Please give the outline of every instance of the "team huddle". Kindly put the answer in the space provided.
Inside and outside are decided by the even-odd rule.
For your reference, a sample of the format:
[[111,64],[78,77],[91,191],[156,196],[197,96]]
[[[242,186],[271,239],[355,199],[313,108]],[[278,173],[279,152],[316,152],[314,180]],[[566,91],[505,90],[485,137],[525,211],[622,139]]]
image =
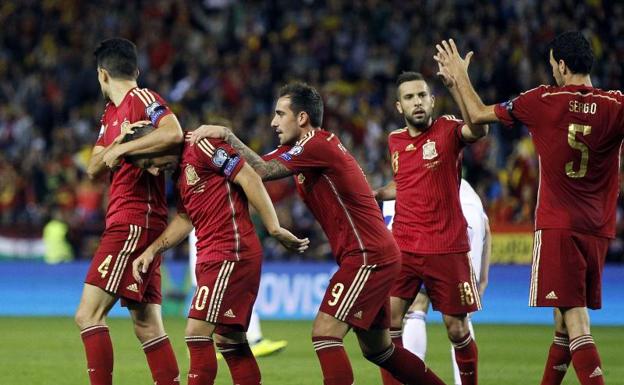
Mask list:
[[[137,87],[137,53],[134,44],[124,39],[106,39],[95,51],[99,84],[108,102],[102,118],[102,127],[87,169],[91,179],[110,173],[110,197],[104,234],[88,271],[76,319],[85,349],[91,385],[111,385],[114,353],[105,317],[118,299],[129,311],[156,385],[180,384],[178,364],[161,319],[160,254],[184,240],[194,228],[197,236],[195,274],[197,287],[190,306],[185,336],[190,356],[188,385],[213,384],[217,371],[217,350],[226,360],[234,385],[261,385],[261,374],[246,337],[260,282],[263,250],[250,217],[249,204],[253,205],[268,233],[293,253],[304,253],[310,242],[283,229],[262,181],[293,177],[299,195],[325,232],[338,268],[329,282],[312,327],[312,341],[326,385],[353,385],[353,371],[342,340],[352,328],[365,359],[380,367],[380,383],[437,385],[445,383],[424,363],[424,351],[415,348],[423,333],[407,334],[426,313],[429,304],[442,314],[452,348],[457,384],[478,384],[478,352],[469,314],[481,309],[481,296],[487,282],[489,228],[480,201],[472,190],[476,222],[470,221],[470,208],[459,195],[471,193],[461,180],[462,149],[488,134],[488,123],[528,127],[539,157],[540,175],[529,305],[554,308],[555,335],[540,384],[559,385],[571,364],[581,385],[604,384],[600,359],[590,331],[587,309],[601,308],[601,276],[609,240],[614,237],[619,152],[624,134],[624,94],[593,88],[589,76],[594,57],[588,41],[578,32],[567,32],[552,40],[548,56],[557,86],[541,86],[497,105],[484,105],[467,76],[472,51],[462,58],[453,40],[440,42],[435,57],[441,78],[461,112],[461,120],[450,115],[434,118],[435,98],[426,79],[416,71],[398,75],[396,107],[406,126],[389,134],[388,144],[394,181],[372,189],[362,169],[336,134],[322,129],[323,101],[316,89],[304,83],[293,82],[280,88],[271,125],[281,145],[262,157],[235,136],[233,128],[206,124],[186,133],[165,101],[155,91]],[[164,173],[172,170],[177,194],[177,214],[168,224]],[[389,231],[380,208],[380,201],[392,201],[393,222]]]

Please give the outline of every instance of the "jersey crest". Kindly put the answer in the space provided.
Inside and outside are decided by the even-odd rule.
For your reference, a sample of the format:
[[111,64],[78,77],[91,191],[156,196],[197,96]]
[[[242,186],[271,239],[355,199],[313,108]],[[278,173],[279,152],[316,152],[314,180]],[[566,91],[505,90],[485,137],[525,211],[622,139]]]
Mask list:
[[197,173],[194,168],[191,164],[188,164],[185,168],[185,174],[187,185],[192,186],[196,184],[200,179]]
[[423,158],[424,160],[428,160],[435,159],[438,155],[436,148],[436,143],[433,141],[427,140],[427,142],[423,145],[422,150],[423,148]]

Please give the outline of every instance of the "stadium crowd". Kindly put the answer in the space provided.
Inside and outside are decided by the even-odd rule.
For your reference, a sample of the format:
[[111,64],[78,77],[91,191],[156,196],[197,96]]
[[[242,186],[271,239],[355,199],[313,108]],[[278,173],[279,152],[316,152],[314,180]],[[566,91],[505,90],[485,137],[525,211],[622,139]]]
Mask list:
[[[434,43],[451,36],[466,50],[475,50],[471,73],[477,88],[488,102],[505,101],[522,90],[553,81],[545,45],[557,34],[568,29],[580,29],[590,38],[596,57],[592,78],[596,87],[621,90],[624,77],[624,4],[607,0],[479,1],[480,7],[468,0],[411,2],[371,0],[353,1],[258,1],[206,0],[202,2],[172,1],[25,1],[0,4],[0,121],[0,235],[38,235],[50,217],[62,217],[69,225],[71,238],[79,257],[90,258],[104,225],[107,181],[89,181],[84,169],[99,130],[99,120],[104,104],[99,90],[92,51],[101,39],[120,35],[136,42],[139,51],[140,85],[156,90],[169,102],[186,130],[207,122],[225,122],[257,152],[269,152],[277,143],[269,124],[277,88],[290,80],[304,80],[322,90],[325,104],[324,128],[336,133],[358,159],[374,188],[392,179],[386,144],[387,133],[404,125],[395,109],[395,77],[403,70],[418,70],[431,80],[438,113],[459,113],[442,84],[435,78]],[[525,129],[507,130],[494,125],[489,136],[464,151],[464,174],[484,200],[493,226],[531,226],[538,182],[537,161]],[[298,199],[290,183],[270,184],[270,190],[276,199],[281,222],[297,234],[310,237],[313,245],[305,258],[328,259],[328,247],[317,224]],[[618,209],[618,237],[612,244],[608,259],[624,262],[624,199],[620,198]],[[291,258],[272,239],[264,237],[266,256],[273,259]],[[173,187],[170,182],[168,193],[173,206]]]

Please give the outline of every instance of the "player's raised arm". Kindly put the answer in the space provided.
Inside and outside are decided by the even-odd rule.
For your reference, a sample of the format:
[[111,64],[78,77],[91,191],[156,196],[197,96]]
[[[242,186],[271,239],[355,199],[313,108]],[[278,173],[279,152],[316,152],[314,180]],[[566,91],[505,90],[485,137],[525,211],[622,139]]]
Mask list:
[[388,184],[373,191],[374,193],[375,198],[380,201],[392,200],[396,199],[396,185],[395,181],[392,181],[388,183]]
[[484,104],[472,85],[468,75],[467,68],[473,54],[469,53],[464,59],[459,55],[455,42],[451,39],[448,41],[444,41],[436,46],[438,53],[433,57],[447,73],[455,80],[458,93],[464,105],[470,122],[477,125],[495,122],[499,120],[495,113],[495,106]]
[[186,238],[193,228],[192,222],[186,214],[178,213],[169,224],[162,234],[136,259],[134,260],[132,265],[133,271],[132,270],[133,276],[137,282],[142,283],[141,273],[147,273],[149,266],[157,255],[176,245]]
[[287,230],[281,227],[276,213],[269,196],[259,176],[248,164],[245,163],[234,179],[234,182],[242,187],[250,203],[258,212],[264,225],[271,236],[275,238],[286,248],[291,251],[301,253],[308,248],[309,242],[307,238],[303,239],[299,239]]
[[[438,75],[449,91],[454,100],[460,109],[463,121],[466,123],[461,129],[461,133],[464,139],[469,142],[473,142],[486,135],[487,135],[489,128],[487,124],[477,124],[472,121],[461,94],[459,93],[456,81],[450,73],[448,68],[442,66],[440,62],[438,62],[438,66],[439,70]],[[469,52],[465,58],[465,65],[467,69],[473,53]]]
[[293,172],[280,162],[276,160],[272,160],[266,161],[237,138],[229,128],[223,126],[209,125],[202,125],[193,132],[190,139],[192,143],[196,143],[203,138],[217,138],[222,139],[232,146],[250,165],[257,174],[265,181],[280,179],[293,174]]

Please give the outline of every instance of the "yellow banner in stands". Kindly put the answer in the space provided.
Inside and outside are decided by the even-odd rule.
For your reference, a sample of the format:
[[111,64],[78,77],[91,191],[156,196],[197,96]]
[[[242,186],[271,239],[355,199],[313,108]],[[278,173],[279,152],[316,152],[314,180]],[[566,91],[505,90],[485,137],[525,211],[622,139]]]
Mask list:
[[533,243],[533,232],[494,232],[492,235],[492,244],[491,263],[508,264],[531,264]]

